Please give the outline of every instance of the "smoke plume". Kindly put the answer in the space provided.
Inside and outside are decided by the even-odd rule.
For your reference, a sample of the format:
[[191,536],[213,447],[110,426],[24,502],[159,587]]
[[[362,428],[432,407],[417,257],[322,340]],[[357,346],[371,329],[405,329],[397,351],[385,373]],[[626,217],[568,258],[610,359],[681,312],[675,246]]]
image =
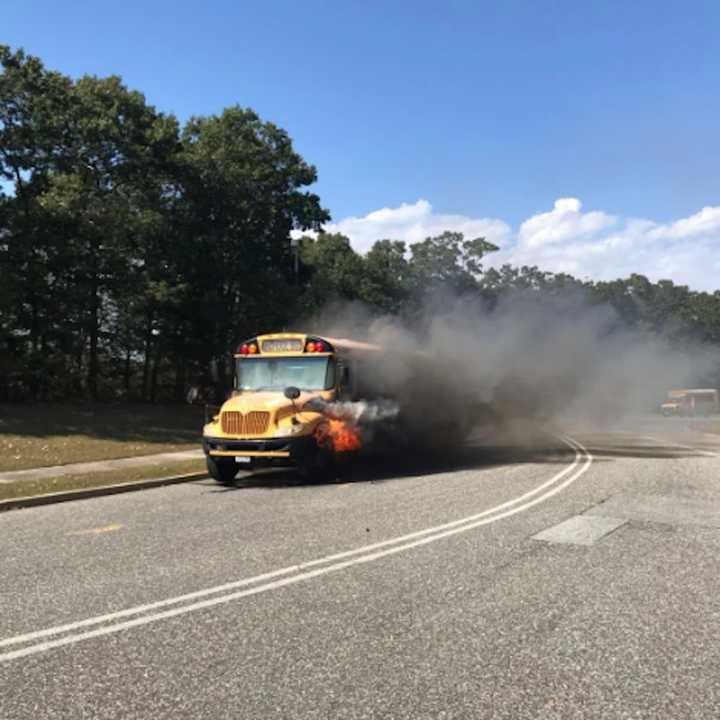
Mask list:
[[520,420],[547,425],[583,422],[612,423],[625,416],[656,410],[670,388],[711,384],[719,365],[718,353],[698,345],[672,346],[655,334],[626,327],[610,306],[592,303],[579,292],[562,296],[518,296],[504,298],[491,307],[480,299],[432,297],[410,319],[390,316],[376,317],[359,304],[331,304],[304,325],[305,329],[330,337],[346,337],[374,343],[384,348],[359,379],[358,396],[366,401],[361,410],[345,409],[360,423],[365,413],[383,415],[378,397],[398,400],[405,423],[412,429],[468,427],[480,423],[502,424]]

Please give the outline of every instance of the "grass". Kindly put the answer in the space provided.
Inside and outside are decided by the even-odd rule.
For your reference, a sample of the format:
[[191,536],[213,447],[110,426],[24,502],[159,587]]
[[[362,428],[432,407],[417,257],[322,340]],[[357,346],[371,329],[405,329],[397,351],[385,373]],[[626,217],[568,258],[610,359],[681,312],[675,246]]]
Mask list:
[[39,403],[27,405],[0,404],[0,472],[79,462],[145,455],[155,453],[199,448],[204,413],[202,408],[188,405],[158,406],[143,405],[81,404],[76,405]]
[[35,496],[64,491],[92,488],[139,480],[200,472],[205,470],[205,463],[203,459],[188,461],[169,461],[164,463],[89,474],[58,476],[60,477],[31,480],[24,480],[0,485],[0,500],[5,500],[31,496]]

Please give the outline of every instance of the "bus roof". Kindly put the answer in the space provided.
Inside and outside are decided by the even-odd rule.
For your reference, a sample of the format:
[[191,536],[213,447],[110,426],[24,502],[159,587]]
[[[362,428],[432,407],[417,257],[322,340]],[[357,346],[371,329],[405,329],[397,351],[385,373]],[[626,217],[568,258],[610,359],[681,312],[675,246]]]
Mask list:
[[334,347],[341,350],[351,351],[372,352],[379,352],[383,349],[379,345],[362,342],[346,338],[336,338],[326,337],[325,339]]
[[290,355],[305,354],[305,347],[307,343],[313,341],[326,343],[332,350],[343,354],[369,353],[378,353],[382,351],[382,346],[354,340],[347,338],[334,338],[311,333],[281,332],[280,333],[260,334],[244,342],[235,354],[235,358],[244,356],[244,349],[251,345],[255,347],[250,349],[252,355]]
[[680,397],[688,395],[705,394],[718,394],[718,390],[713,388],[697,389],[683,389],[671,390],[667,393],[669,397]]

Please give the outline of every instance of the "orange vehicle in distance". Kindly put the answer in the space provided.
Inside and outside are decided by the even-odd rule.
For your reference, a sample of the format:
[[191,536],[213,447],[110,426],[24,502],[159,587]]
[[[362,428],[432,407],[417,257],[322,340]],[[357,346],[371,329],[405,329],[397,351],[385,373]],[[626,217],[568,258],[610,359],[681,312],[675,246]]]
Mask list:
[[720,401],[718,389],[680,389],[668,391],[668,400],[661,405],[661,413],[665,416],[671,416],[675,415],[684,416],[711,415],[720,412]]

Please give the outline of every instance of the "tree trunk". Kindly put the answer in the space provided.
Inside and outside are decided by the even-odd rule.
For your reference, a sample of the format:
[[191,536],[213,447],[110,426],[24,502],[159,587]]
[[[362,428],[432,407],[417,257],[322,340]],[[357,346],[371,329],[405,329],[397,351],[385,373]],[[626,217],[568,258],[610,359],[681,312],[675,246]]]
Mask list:
[[30,342],[31,352],[31,364],[29,376],[29,387],[32,400],[40,400],[40,376],[42,372],[42,363],[38,362],[39,358],[39,329],[37,299],[34,293],[30,296],[31,312]]
[[217,380],[215,389],[216,401],[219,405],[225,401],[228,387],[227,374],[227,366],[226,357],[223,355],[217,362]]
[[90,343],[88,367],[88,389],[91,397],[94,401],[98,399],[98,388],[99,366],[98,356],[99,334],[99,303],[97,282],[97,278],[95,277],[92,284],[90,316]]
[[187,367],[183,358],[179,357],[176,362],[175,371],[174,400],[181,401],[185,399],[185,392],[187,372],[186,373]]
[[151,309],[147,314],[144,348],[144,352],[142,376],[142,399],[147,402],[149,395],[150,368],[153,343],[152,327],[153,323],[153,313]]
[[92,237],[89,246],[90,281],[89,336],[90,342],[88,364],[88,389],[91,399],[98,400],[98,394],[99,360],[98,356],[99,348],[100,303],[99,292],[99,270],[98,266],[99,260],[99,248],[96,239]]
[[151,381],[151,389],[150,398],[152,403],[156,403],[157,391],[157,383],[159,367],[161,359],[160,356],[160,344],[156,341],[155,348],[154,359],[153,363]]
[[131,357],[131,350],[129,346],[126,349],[124,364],[124,394],[126,400],[130,398],[130,379]]

